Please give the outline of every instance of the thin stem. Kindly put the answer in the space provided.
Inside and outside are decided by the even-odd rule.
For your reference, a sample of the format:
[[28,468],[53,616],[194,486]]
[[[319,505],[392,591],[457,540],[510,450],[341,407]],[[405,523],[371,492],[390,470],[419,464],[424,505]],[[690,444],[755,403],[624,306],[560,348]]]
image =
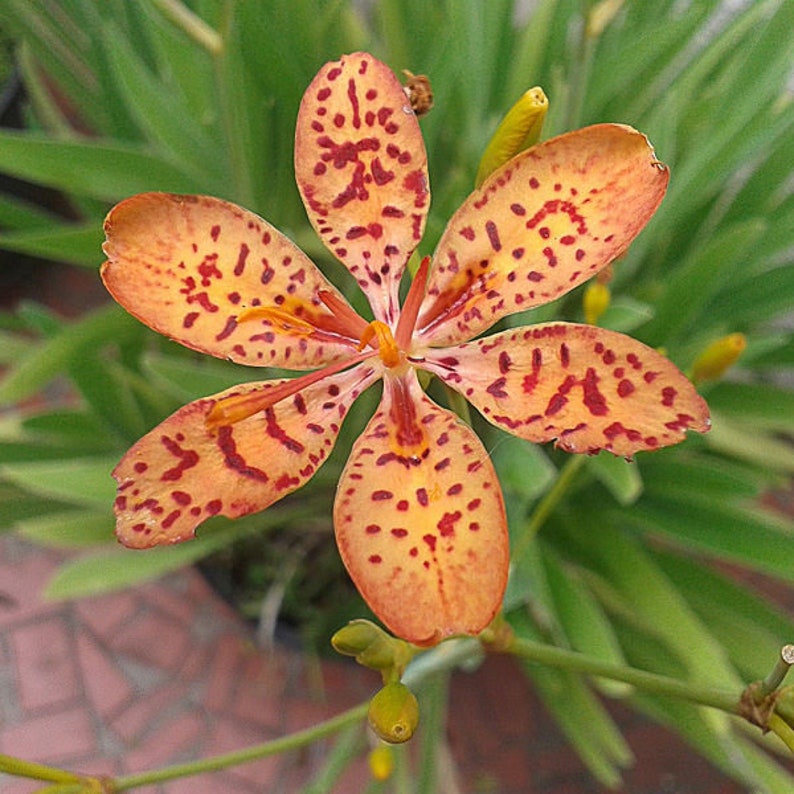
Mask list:
[[86,778],[69,771],[32,762],[5,755],[0,755],[0,772],[13,776],[65,784],[70,783],[81,783]]
[[314,726],[274,740],[240,750],[192,762],[165,767],[147,772],[119,777],[114,780],[114,792],[126,791],[137,787],[219,770],[256,760],[305,746],[321,739],[365,718],[370,704],[366,702],[360,704]]
[[662,675],[598,660],[581,653],[538,642],[519,638],[515,638],[506,650],[521,659],[557,668],[590,675],[604,677],[629,684],[648,693],[680,698],[696,704],[711,707],[733,714],[738,714],[739,699],[737,693],[671,678]]
[[781,648],[780,655],[774,668],[768,676],[761,683],[757,691],[757,695],[759,700],[770,695],[781,686],[789,670],[794,663],[794,645],[788,644]]
[[575,455],[568,459],[560,470],[557,478],[552,486],[539,502],[528,522],[519,533],[513,549],[513,561],[518,563],[536,535],[569,488],[586,459],[585,455]]

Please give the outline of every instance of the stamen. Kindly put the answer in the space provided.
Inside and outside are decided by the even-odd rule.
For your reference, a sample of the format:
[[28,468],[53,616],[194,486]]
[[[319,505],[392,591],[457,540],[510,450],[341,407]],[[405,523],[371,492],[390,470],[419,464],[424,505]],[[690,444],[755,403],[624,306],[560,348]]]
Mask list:
[[425,290],[430,263],[430,256],[425,256],[422,261],[414,277],[402,308],[395,333],[395,338],[400,348],[406,350],[408,349],[420,307],[425,294]]
[[348,368],[372,356],[372,351],[339,361],[324,368],[293,379],[287,380],[272,388],[257,390],[244,394],[237,394],[220,398],[212,407],[205,418],[205,423],[211,431],[221,426],[235,424],[271,407],[286,398],[301,391],[317,382]]
[[307,335],[318,330],[312,324],[278,308],[265,306],[258,306],[245,309],[236,317],[238,323],[256,320],[266,320],[273,326],[283,331]]
[[381,359],[386,366],[391,368],[397,366],[400,361],[400,352],[390,328],[385,323],[376,320],[369,323],[362,333],[358,347],[359,352],[367,345],[374,337],[377,341],[378,345],[378,352]]
[[318,296],[323,303],[338,320],[342,322],[346,329],[349,329],[352,338],[360,338],[364,332],[367,322],[335,294],[327,290],[319,289]]

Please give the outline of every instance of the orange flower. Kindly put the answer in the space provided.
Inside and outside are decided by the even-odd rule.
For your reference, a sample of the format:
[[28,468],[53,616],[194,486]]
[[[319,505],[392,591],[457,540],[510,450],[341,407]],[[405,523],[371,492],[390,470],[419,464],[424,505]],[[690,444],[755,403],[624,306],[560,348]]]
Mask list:
[[665,193],[668,177],[643,135],[625,126],[602,124],[563,135],[524,151],[488,177],[451,219],[432,260],[424,259],[401,308],[397,291],[408,259],[421,239],[429,202],[426,156],[419,126],[398,80],[386,66],[368,54],[356,53],[324,66],[304,94],[297,122],[295,154],[297,181],[311,222],[330,251],[348,268],[369,300],[374,320],[362,319],[297,246],[256,215],[217,198],[150,193],[117,204],[106,220],[104,283],[118,302],[145,324],[190,348],[243,364],[309,371],[300,378],[249,383],[191,403],[180,409],[132,447],[116,468],[118,536],[128,546],[141,548],[188,539],[202,521],[218,513],[234,518],[264,509],[308,481],[328,457],[349,406],[363,390],[382,378],[384,386],[380,407],[356,441],[339,483],[333,517],[340,554],[364,598],[391,632],[426,646],[454,634],[477,634],[501,608],[510,554],[502,494],[486,450],[472,430],[422,392],[416,370],[428,371],[472,402],[489,422],[532,442],[552,441],[572,453],[605,449],[622,456],[679,442],[687,429],[707,430],[708,410],[687,379],[661,355],[626,336],[591,326],[557,323],[518,328],[474,339],[508,314],[552,301],[591,277],[623,252],[652,215]]

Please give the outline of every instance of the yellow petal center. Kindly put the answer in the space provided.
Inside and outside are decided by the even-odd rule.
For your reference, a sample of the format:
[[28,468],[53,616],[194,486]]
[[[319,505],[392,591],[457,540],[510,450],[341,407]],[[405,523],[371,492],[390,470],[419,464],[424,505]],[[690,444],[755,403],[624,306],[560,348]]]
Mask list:
[[400,352],[391,330],[385,323],[376,320],[369,323],[361,336],[359,344],[357,349],[360,351],[375,338],[378,345],[378,352],[381,359],[386,366],[390,368],[396,367],[400,362]]

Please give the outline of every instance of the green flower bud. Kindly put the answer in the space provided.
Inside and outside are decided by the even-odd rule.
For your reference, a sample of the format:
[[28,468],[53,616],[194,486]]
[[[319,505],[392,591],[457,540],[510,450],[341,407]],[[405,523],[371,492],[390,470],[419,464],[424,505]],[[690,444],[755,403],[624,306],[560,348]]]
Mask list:
[[411,738],[418,724],[419,718],[419,708],[417,699],[407,686],[400,682],[392,682],[385,685],[371,700],[368,715],[368,721],[374,732],[384,741],[392,744],[405,742]]
[[331,643],[335,650],[341,654],[355,657],[360,664],[371,669],[382,670],[388,669],[395,664],[396,640],[379,627],[370,621],[362,619],[356,619],[335,633],[331,639]]

